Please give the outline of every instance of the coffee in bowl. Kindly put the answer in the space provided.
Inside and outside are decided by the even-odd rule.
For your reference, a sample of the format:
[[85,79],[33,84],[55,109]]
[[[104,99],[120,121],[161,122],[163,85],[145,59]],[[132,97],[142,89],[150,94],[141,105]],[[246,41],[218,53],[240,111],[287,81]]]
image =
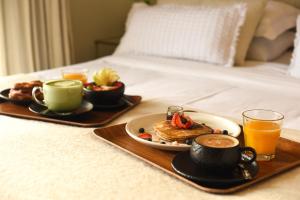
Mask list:
[[[190,154],[191,158],[197,165],[203,169],[210,170],[217,172],[222,172],[232,170],[237,167],[238,164],[241,163],[249,164],[255,161],[256,157],[256,153],[254,149],[250,147],[240,147],[239,140],[231,136],[219,134],[204,134],[206,135],[201,135],[194,139],[190,150]],[[251,152],[251,160],[246,160],[242,159],[246,152]],[[249,157],[248,153],[246,157]]]
[[216,148],[227,148],[236,146],[239,144],[238,140],[232,137],[230,137],[223,135],[212,134],[208,134],[203,137],[200,137],[196,138],[196,142],[204,146]]
[[[81,106],[83,96],[82,95],[83,91],[83,86],[81,81],[75,80],[51,80],[51,81],[44,82],[43,87],[35,87],[32,92],[32,95],[35,101],[39,104],[48,107],[49,110],[56,112],[70,112],[75,110]],[[41,101],[36,98],[36,91],[37,91],[40,90],[44,95],[44,101]]]

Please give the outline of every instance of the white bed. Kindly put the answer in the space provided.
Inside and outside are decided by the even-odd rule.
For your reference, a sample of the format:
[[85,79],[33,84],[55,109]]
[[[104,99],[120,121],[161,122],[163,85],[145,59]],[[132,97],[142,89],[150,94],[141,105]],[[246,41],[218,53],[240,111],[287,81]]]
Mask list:
[[[0,134],[0,199],[197,199],[262,199],[299,199],[300,170],[299,168],[260,184],[252,188],[233,195],[221,196],[209,194],[199,191],[135,158],[101,141],[92,133],[93,129],[78,128],[0,116],[1,129]],[[143,95],[143,101],[138,107],[114,121],[111,125],[125,122],[134,117],[155,112],[164,112],[168,105],[181,105],[185,107],[212,113],[232,118],[240,123],[242,110],[252,108],[268,108],[281,112],[286,116],[284,127],[297,130],[285,130],[282,135],[290,139],[300,142],[300,83],[300,79],[292,78],[286,74],[288,64],[247,62],[246,66],[234,68],[224,68],[214,65],[184,60],[178,60],[154,57],[130,56],[112,56],[72,66],[76,67],[89,68],[91,74],[100,67],[109,66],[118,71],[122,79],[126,84],[126,93]],[[0,79],[0,87],[5,88],[18,81],[39,78],[45,80],[60,76],[60,69],[29,74],[13,76]]]

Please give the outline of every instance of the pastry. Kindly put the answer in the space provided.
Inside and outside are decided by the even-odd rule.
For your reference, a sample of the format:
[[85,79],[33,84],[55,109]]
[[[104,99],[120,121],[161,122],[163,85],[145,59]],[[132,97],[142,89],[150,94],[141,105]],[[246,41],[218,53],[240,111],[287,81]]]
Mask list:
[[[32,100],[32,89],[35,87],[42,87],[42,82],[38,80],[34,81],[28,82],[15,83],[14,88],[11,88],[9,93],[8,95],[9,99],[13,100],[22,101],[28,101]],[[41,92],[39,90],[36,95],[38,98],[39,99],[43,99],[43,96]]]

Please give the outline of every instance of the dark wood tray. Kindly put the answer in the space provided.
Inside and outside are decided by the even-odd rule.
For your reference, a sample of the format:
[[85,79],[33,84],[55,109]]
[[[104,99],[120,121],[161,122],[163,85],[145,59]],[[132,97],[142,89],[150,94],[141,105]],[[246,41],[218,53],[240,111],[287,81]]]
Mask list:
[[52,118],[36,114],[29,111],[28,107],[23,105],[19,105],[6,101],[0,100],[0,114],[20,118],[42,121],[74,126],[85,127],[97,127],[104,126],[124,113],[128,111],[137,105],[141,102],[141,96],[130,96],[126,95],[126,99],[131,103],[127,103],[123,106],[117,109],[107,110],[94,110],[85,114],[72,117],[64,118]]
[[[260,169],[258,174],[256,178],[248,182],[235,186],[223,189],[210,188],[199,184],[183,177],[175,173],[171,166],[171,162],[176,154],[176,152],[165,151],[152,148],[137,142],[127,135],[125,128],[125,124],[120,124],[122,125],[118,125],[105,128],[97,129],[93,132],[101,139],[111,144],[148,163],[185,182],[186,183],[191,185],[198,189],[202,190],[206,192],[221,194],[232,193],[244,189],[248,187],[253,186],[257,183],[267,179],[271,177],[300,165],[300,143],[295,142],[282,138],[280,138],[276,154],[276,158],[269,162],[258,162]],[[240,140],[244,140],[241,137]]]

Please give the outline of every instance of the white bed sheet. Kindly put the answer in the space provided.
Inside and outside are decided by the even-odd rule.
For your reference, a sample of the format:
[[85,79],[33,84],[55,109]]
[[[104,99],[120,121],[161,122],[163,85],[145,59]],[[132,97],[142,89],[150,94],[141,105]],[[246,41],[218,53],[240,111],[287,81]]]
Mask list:
[[[219,196],[208,194],[198,191],[134,158],[104,143],[91,134],[93,129],[85,129],[24,120],[0,116],[0,155],[1,159],[0,170],[0,199],[170,199],[235,199],[243,197],[249,199],[300,199],[300,170],[298,169],[233,196]],[[116,124],[125,122],[139,115],[166,111],[167,106],[173,104],[226,116],[241,122],[241,112],[246,109],[257,108],[273,109],[283,113],[286,117],[284,127],[300,130],[300,107],[298,103],[300,99],[300,80],[286,76],[287,65],[272,63],[247,62],[246,66],[232,69],[191,61],[149,57],[123,56],[112,56],[76,65],[71,67],[90,68],[90,75],[100,67],[109,66],[118,71],[122,79],[126,84],[126,94],[138,94],[143,96],[143,102],[137,107],[112,123]],[[39,78],[45,80],[60,77],[60,69],[4,78],[0,78],[0,87],[5,88],[18,81]],[[283,136],[300,142],[300,131],[284,131]]]
[[[127,86],[126,91],[129,94],[139,94],[143,96],[144,100],[164,104],[164,105],[175,104],[221,115],[230,117],[241,121],[241,112],[247,109],[259,108],[272,109],[284,114],[286,118],[285,120],[284,127],[300,130],[300,106],[298,103],[300,99],[300,80],[287,75],[288,65],[283,64],[248,61],[244,67],[226,68],[214,65],[184,60],[180,60],[152,57],[130,56],[113,56],[83,64],[76,65],[79,67],[89,68],[91,74],[100,67],[109,66],[117,70]],[[35,74],[44,79],[49,79],[60,75],[59,70],[53,70],[51,73],[47,72],[42,72]]]

